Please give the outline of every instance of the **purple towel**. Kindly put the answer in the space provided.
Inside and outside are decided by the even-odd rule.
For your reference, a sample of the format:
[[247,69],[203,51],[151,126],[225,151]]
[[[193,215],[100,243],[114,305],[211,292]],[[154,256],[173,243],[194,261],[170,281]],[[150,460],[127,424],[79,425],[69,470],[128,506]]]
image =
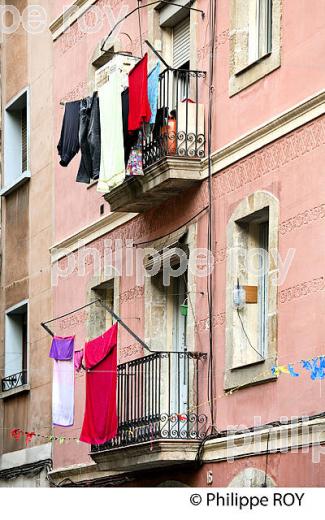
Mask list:
[[67,361],[72,359],[74,354],[74,342],[75,336],[69,337],[59,337],[55,336],[53,339],[49,355],[49,357],[54,359],[58,361]]
[[75,350],[74,357],[74,367],[76,371],[76,372],[80,372],[81,368],[82,368],[82,364],[84,352],[83,348],[82,350],[76,351]]

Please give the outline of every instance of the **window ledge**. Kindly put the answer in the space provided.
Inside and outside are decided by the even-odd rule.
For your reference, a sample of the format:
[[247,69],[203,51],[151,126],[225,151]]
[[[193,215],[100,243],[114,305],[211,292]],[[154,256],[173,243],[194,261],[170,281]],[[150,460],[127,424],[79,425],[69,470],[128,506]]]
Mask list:
[[265,363],[266,359],[264,358],[263,358],[250,363],[247,363],[239,365],[234,366],[229,369],[232,371],[234,371],[239,370],[244,368],[248,368],[253,366],[260,365],[263,363]]
[[14,182],[9,185],[3,187],[0,191],[0,197],[4,197],[8,195],[19,188],[21,186],[29,181],[31,177],[31,172],[27,171],[24,172],[24,173],[17,178]]
[[235,72],[234,75],[237,77],[251,69],[257,66],[257,65],[271,56],[272,52],[268,52],[259,58],[249,64],[243,68]]
[[272,356],[260,361],[248,365],[244,365],[240,367],[227,368],[225,372],[224,387],[224,391],[227,392],[232,390],[246,387],[269,382],[275,381],[279,378],[272,373],[272,368],[276,363],[276,358]]
[[25,384],[11,390],[9,390],[5,392],[0,393],[0,400],[3,399],[5,399],[10,397],[15,396],[19,394],[29,392],[31,388],[30,389],[30,384]]

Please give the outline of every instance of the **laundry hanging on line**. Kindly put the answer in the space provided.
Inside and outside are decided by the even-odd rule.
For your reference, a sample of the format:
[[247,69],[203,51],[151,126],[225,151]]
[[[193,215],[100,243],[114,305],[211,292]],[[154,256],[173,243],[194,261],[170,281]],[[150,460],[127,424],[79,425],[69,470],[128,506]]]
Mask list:
[[75,337],[60,337],[54,336],[50,350],[49,357],[53,359],[53,372],[52,395],[52,421],[53,425],[68,427],[74,425],[74,345]]
[[86,401],[83,425],[80,437],[80,441],[90,444],[99,445],[103,444],[114,438],[117,434],[118,422],[116,406],[117,388],[117,340],[118,324],[116,323],[107,331],[102,335],[97,338],[86,343],[84,350],[84,360],[86,371]]
[[93,180],[97,180],[99,176],[101,160],[101,135],[100,116],[99,99],[96,91],[93,95],[82,100],[80,106],[80,122],[79,137],[81,152],[81,159],[79,169],[76,180],[78,182],[89,184]]
[[149,74],[148,79],[148,96],[150,107],[151,113],[150,124],[154,124],[156,119],[157,110],[158,104],[158,89],[159,83],[160,67],[160,63],[158,62]]
[[97,191],[107,193],[112,188],[122,183],[125,177],[124,147],[123,138],[122,108],[121,87],[121,75],[118,69],[111,74],[109,81],[102,86],[99,90],[100,116],[101,126],[101,161],[99,179]]
[[60,165],[64,167],[68,166],[74,157],[80,150],[79,136],[80,116],[80,101],[74,101],[65,103],[65,110],[59,143],[57,147],[60,158]]
[[151,111],[148,96],[148,55],[146,54],[134,67],[129,74],[129,108],[128,127],[129,133],[140,129],[143,123],[149,123],[151,118]]
[[83,366],[82,365],[84,353],[84,350],[82,349],[83,350],[75,351],[74,356],[74,367],[76,372],[80,372]]
[[149,56],[145,55],[130,72],[128,77],[129,87],[122,92],[122,83],[119,69],[114,70],[110,75],[109,81],[91,96],[75,102],[66,102],[65,111],[58,150],[61,157],[60,165],[68,166],[75,155],[81,148],[81,159],[76,181],[88,184],[93,180],[99,179],[97,188],[99,192],[106,193],[123,182],[126,176],[143,175],[142,152],[142,144],[143,134],[139,132],[143,125],[156,120],[160,66],[159,61],[148,76],[147,69]]
[[130,155],[132,149],[137,143],[139,135],[139,131],[134,131],[136,132],[129,133],[128,128],[129,104],[129,88],[126,88],[122,93],[122,107],[123,129],[124,151],[125,168],[127,168],[128,163]]

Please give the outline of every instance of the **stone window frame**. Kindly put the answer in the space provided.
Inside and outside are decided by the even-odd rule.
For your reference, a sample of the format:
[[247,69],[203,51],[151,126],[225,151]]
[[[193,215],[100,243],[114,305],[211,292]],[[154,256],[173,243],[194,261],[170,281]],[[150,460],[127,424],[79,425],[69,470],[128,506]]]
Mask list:
[[[198,61],[197,57],[198,51],[198,28],[201,23],[201,13],[190,10],[180,6],[169,5],[162,3],[148,9],[148,40],[153,43],[154,47],[171,67],[173,66],[173,28],[179,23],[187,17],[189,17],[190,21],[190,70],[196,70]],[[181,0],[180,4],[191,6],[192,2],[185,0]],[[157,60],[156,55],[149,64],[149,69]]]
[[[144,303],[145,307],[144,318],[144,334],[146,344],[154,351],[174,351],[172,338],[173,316],[171,305],[166,300],[165,318],[170,321],[166,325],[166,335],[161,342],[162,348],[158,348],[151,343],[152,331],[154,326],[151,319],[152,303],[152,295],[153,289],[150,276],[146,276],[144,280]],[[186,343],[188,352],[195,351],[195,325],[196,293],[197,295],[195,276],[189,268],[187,272],[188,300],[188,313],[186,329]],[[172,233],[167,237],[151,242],[149,247],[159,251],[172,245],[182,235],[186,233],[186,238],[184,243],[188,248],[190,258],[191,253],[197,246],[197,223],[182,227],[177,231]],[[196,389],[190,384],[189,389],[189,407],[193,406]],[[161,404],[162,410],[166,404],[167,390],[162,384],[161,391]],[[190,380],[195,376],[190,365]],[[153,354],[149,352],[144,352],[144,356]],[[165,370],[167,370],[167,365],[165,365]],[[166,373],[166,381],[167,379],[167,371]]]
[[[29,298],[22,300],[8,308],[5,309],[4,314],[3,327],[4,325],[3,352],[3,362],[2,366],[3,370],[2,374],[0,378],[0,400],[8,398],[25,392],[30,390],[30,303]],[[6,328],[7,324],[7,319],[9,315],[22,308],[26,306],[27,320],[27,334],[25,352],[25,365],[22,366],[22,370],[26,370],[25,379],[24,384],[12,389],[2,393],[1,384],[3,378],[7,377],[6,372],[6,343],[8,340],[7,332]],[[15,375],[13,374],[7,374],[10,375]]]
[[[102,276],[93,276],[88,284],[87,291],[87,301],[90,302],[94,300],[94,291],[103,285],[112,283],[113,285],[114,296],[113,309],[116,315],[120,316],[120,276],[116,275],[105,276],[101,275]],[[96,324],[94,324],[94,316],[96,316],[96,308],[98,311],[99,307],[98,304],[94,304],[94,305],[90,307],[88,311],[86,331],[87,341],[89,341],[95,338],[102,333],[96,328]],[[105,313],[109,311],[105,311]]]
[[[271,51],[256,61],[248,65],[248,52],[247,5],[244,5],[247,0],[231,0],[230,9],[230,53],[229,76],[229,96],[231,97],[272,72],[281,66],[281,26],[282,0],[273,0],[272,5],[272,28]],[[244,63],[241,66],[239,62],[241,56]]]
[[[3,134],[2,138],[3,154],[2,177],[2,181],[0,184],[0,196],[3,197],[7,196],[24,184],[30,181],[31,176],[30,159],[31,113],[30,98],[31,98],[29,85],[27,85],[20,91],[5,105],[2,116],[3,124]],[[8,119],[8,115],[15,105],[20,102],[24,97],[26,112],[26,135],[27,139],[26,146],[26,168],[22,168],[20,174],[12,178],[8,179],[6,172],[8,159],[7,156],[11,147],[8,143],[9,137],[7,130]]]
[[[192,312],[192,307],[195,315],[196,301],[196,283],[194,274],[188,268],[188,277],[187,281],[190,304],[189,305],[189,309],[186,332],[186,342],[188,351],[195,351],[195,317]],[[167,247],[175,242],[175,236],[187,232],[186,239],[184,243],[188,248],[190,257],[192,251],[196,248],[197,240],[197,224],[195,223],[183,228],[179,231],[170,234],[168,239],[154,241],[150,243],[150,248],[153,248],[158,251],[165,247]],[[150,345],[152,326],[151,316],[152,304],[152,290],[151,277],[146,276],[144,282],[145,306],[144,332],[145,338],[145,342],[154,350],[158,350]],[[164,344],[168,347],[161,350],[173,350],[171,337],[169,339],[167,328],[166,337],[166,341]],[[170,317],[170,311],[168,308],[165,315]]]
[[[277,260],[274,256],[274,252],[278,251],[279,221],[279,201],[272,193],[265,191],[256,191],[243,199],[236,207],[228,221],[227,228],[227,268],[226,291],[226,329],[224,391],[270,381],[276,379],[271,370],[276,363],[277,353],[277,340],[278,306],[277,300],[278,292],[277,280],[278,276]],[[269,257],[268,284],[268,317],[267,321],[268,329],[266,357],[262,360],[236,367],[233,366],[234,338],[235,331],[234,324],[236,310],[233,304],[233,290],[237,283],[237,270],[233,269],[233,258],[232,253],[235,249],[236,243],[236,230],[237,222],[248,217],[252,214],[267,208],[269,212],[269,251],[274,251]]]

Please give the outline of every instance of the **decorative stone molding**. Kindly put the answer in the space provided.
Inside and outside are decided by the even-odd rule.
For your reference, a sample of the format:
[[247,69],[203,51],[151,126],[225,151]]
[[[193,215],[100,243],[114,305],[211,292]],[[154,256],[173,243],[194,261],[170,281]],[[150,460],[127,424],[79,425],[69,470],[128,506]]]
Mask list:
[[94,4],[98,1],[96,0],[75,0],[71,6],[67,9],[50,24],[49,28],[52,34],[53,42],[62,34],[76,21]]
[[[321,457],[325,452],[325,417],[314,419],[307,419],[302,422],[270,427],[262,427],[258,430],[229,435],[210,440],[205,443],[202,458],[203,463],[211,464],[231,460],[241,459],[269,453],[270,457],[277,452],[283,453],[305,451],[310,450],[310,457],[314,456],[314,462],[321,462]],[[195,441],[155,441],[152,443],[148,443],[96,453],[98,464],[94,463],[80,464],[54,470],[49,473],[50,480],[57,484],[67,478],[71,478],[76,485],[86,481],[95,483],[97,479],[105,477],[110,478],[129,474],[133,469],[139,470],[171,465],[171,462],[177,463],[194,463],[199,444]],[[238,479],[244,476],[239,474],[229,483],[229,487],[233,487]],[[271,486],[272,482],[267,479],[267,484]]]
[[322,447],[325,442],[325,418],[321,417],[316,419],[307,419],[301,422],[292,423],[284,425],[262,428],[258,430],[244,432],[239,434],[229,435],[212,440],[206,442],[203,455],[203,462],[206,463],[234,460],[245,457],[249,457],[268,453],[287,452],[297,452],[304,448],[306,452],[308,447],[312,448],[310,455],[314,454],[314,462],[316,462],[320,455],[325,453]]
[[50,252],[52,256],[52,263],[54,263],[65,257],[67,253],[71,253],[86,245],[134,218],[137,214],[129,213],[112,213],[82,228],[76,233],[52,245],[50,249]]
[[17,468],[39,462],[45,462],[52,458],[52,443],[47,443],[38,446],[34,446],[12,452],[0,455],[0,471],[8,470],[13,468]]
[[[322,90],[286,111],[276,116],[262,125],[226,145],[212,154],[212,171],[214,175],[232,164],[251,154],[286,135],[309,123],[325,113],[325,90]],[[206,158],[202,163],[202,178],[208,177],[208,163]],[[311,127],[310,132],[316,132],[314,140],[316,147],[319,140],[316,134],[322,131],[320,129]],[[316,120],[313,124],[320,125]]]

